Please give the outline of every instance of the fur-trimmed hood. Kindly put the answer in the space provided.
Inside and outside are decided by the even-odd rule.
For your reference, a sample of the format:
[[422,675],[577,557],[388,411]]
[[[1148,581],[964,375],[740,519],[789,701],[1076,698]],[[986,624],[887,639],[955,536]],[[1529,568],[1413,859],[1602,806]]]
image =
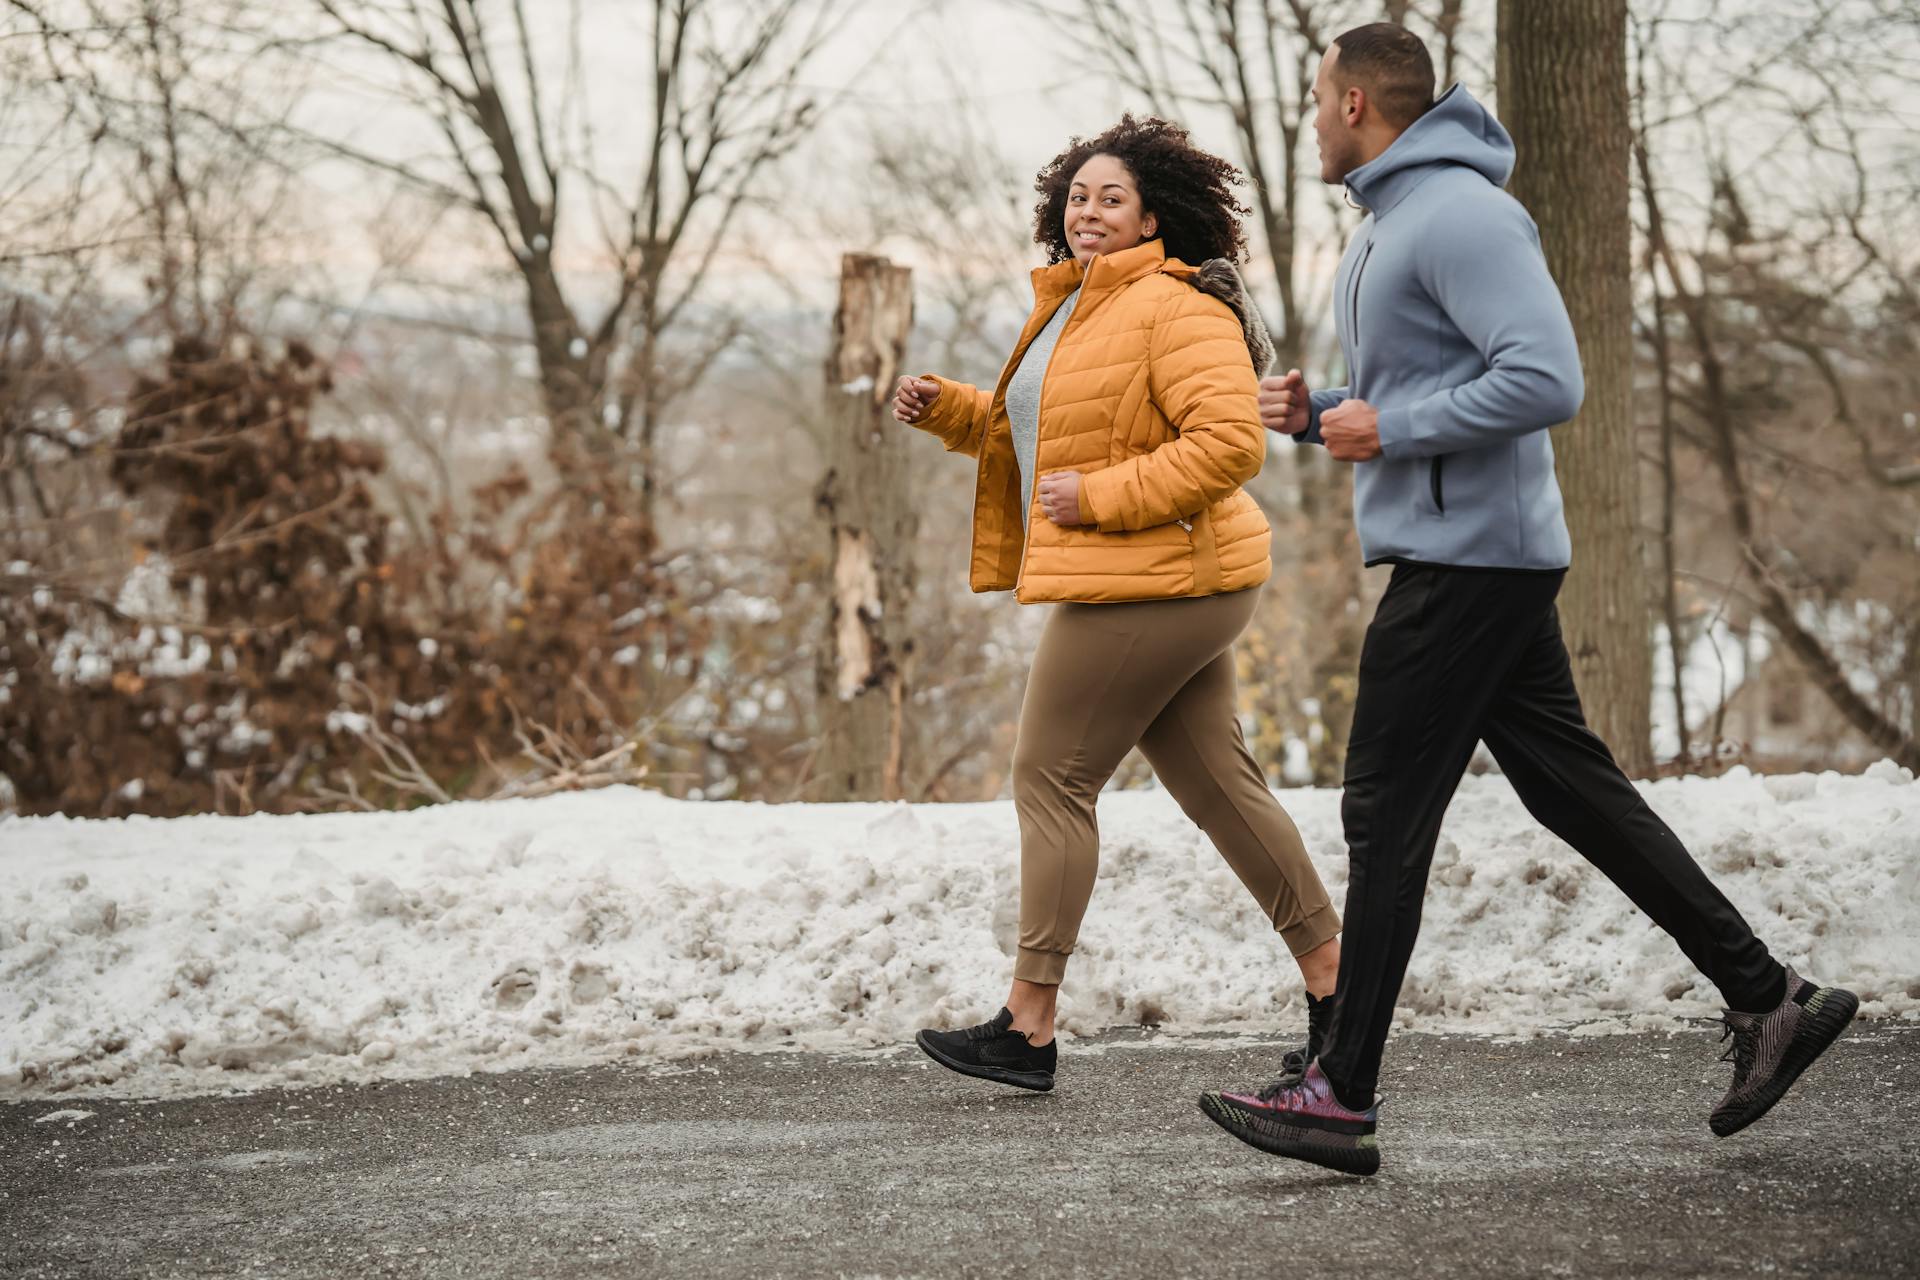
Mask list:
[[1238,267],[1228,258],[1213,258],[1199,264],[1186,279],[1193,287],[1224,302],[1239,319],[1256,375],[1265,376],[1275,360],[1276,349],[1264,320],[1250,294]]

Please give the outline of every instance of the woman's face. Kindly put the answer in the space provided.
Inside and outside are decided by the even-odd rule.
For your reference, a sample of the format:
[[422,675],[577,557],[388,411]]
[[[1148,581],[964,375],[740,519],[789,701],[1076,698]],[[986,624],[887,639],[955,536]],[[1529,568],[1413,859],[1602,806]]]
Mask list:
[[1088,159],[1072,178],[1064,214],[1064,231],[1075,260],[1085,266],[1094,256],[1124,250],[1152,237],[1157,231],[1157,217],[1145,211],[1136,182],[1124,163],[1112,155],[1098,154]]

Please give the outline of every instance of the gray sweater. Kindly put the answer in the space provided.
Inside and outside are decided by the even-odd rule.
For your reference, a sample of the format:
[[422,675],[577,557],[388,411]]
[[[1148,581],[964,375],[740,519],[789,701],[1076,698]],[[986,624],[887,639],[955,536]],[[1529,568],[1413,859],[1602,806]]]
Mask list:
[[1023,527],[1028,523],[1032,502],[1039,422],[1039,409],[1044,377],[1059,337],[1076,305],[1079,292],[1076,288],[1063,301],[1023,355],[1022,362],[1008,383],[1005,400],[1021,482]]

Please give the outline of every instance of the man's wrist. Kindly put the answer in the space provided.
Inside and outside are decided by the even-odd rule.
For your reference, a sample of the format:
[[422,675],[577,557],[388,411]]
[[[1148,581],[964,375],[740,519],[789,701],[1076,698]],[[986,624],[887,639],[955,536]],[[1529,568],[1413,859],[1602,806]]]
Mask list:
[[1379,411],[1376,416],[1376,430],[1382,457],[1401,458],[1412,456],[1410,447],[1412,436],[1411,411],[1404,406]]

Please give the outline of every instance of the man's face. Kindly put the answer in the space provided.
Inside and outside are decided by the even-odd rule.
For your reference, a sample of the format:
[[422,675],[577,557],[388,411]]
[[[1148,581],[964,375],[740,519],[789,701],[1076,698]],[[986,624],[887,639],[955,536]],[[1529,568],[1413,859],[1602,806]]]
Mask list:
[[1336,70],[1340,46],[1336,43],[1328,48],[1321,61],[1311,91],[1314,108],[1313,124],[1321,166],[1321,180],[1328,185],[1339,185],[1359,163],[1359,143],[1356,132],[1346,120],[1345,93],[1340,85]]

